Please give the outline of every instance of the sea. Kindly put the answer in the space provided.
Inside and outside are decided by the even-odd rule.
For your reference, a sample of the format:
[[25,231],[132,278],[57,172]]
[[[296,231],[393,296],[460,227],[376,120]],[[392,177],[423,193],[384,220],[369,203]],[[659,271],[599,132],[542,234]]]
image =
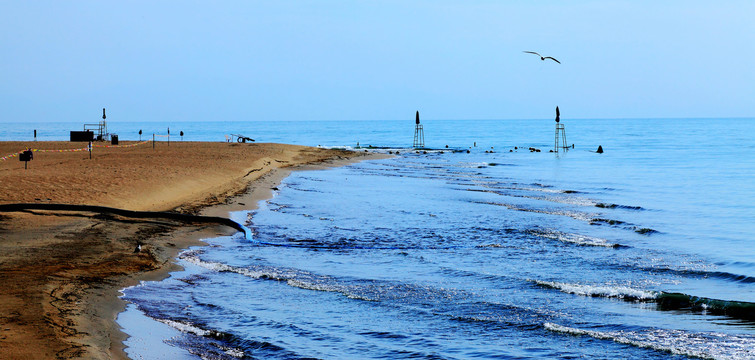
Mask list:
[[[562,119],[569,149],[555,148],[556,124],[553,120],[422,120],[425,148],[413,150],[415,124],[413,116],[401,121],[352,121],[108,122],[108,130],[125,140],[151,139],[177,141],[225,141],[232,133],[263,141],[387,153],[391,158],[363,161],[330,169],[292,172],[257,209],[229,214],[248,229],[247,233],[205,239],[208,245],[186,249],[176,259],[183,268],[161,281],[150,281],[122,290],[128,307],[116,320],[128,336],[126,353],[133,359],[585,359],[755,359],[755,119]],[[38,140],[67,140],[69,130],[81,130],[78,123],[5,124],[0,140],[33,140],[32,131],[38,130]]]

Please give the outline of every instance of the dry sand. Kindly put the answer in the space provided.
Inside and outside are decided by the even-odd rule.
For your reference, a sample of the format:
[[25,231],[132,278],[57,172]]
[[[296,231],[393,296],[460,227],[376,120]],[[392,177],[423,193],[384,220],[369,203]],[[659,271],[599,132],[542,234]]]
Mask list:
[[[122,342],[125,337],[119,330],[114,320],[125,304],[118,298],[118,290],[142,280],[162,278],[175,267],[174,259],[181,249],[202,243],[198,240],[209,236],[230,234],[235,231],[224,226],[189,224],[163,219],[134,219],[105,214],[57,211],[0,212],[0,343],[0,354],[5,358],[125,358]],[[186,142],[158,142],[153,150],[152,143],[118,147],[94,147],[91,160],[87,151],[58,151],[86,147],[85,143],[53,142],[0,142],[0,157],[29,147],[38,150],[27,168],[16,157],[0,162],[0,204],[17,203],[55,203],[101,205],[132,210],[167,211],[227,217],[229,211],[251,208],[261,199],[271,195],[271,189],[291,170],[307,166],[333,166],[367,154],[290,145]],[[141,252],[134,252],[136,244],[142,244]]]

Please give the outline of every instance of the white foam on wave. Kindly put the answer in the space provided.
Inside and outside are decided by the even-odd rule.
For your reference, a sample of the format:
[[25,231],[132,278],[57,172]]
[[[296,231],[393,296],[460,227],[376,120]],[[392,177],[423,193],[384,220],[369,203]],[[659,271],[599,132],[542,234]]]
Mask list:
[[166,319],[154,319],[157,321],[170,326],[182,332],[189,333],[200,336],[206,336],[211,334],[213,332],[199,328],[190,324],[185,323]]
[[290,280],[295,274],[285,271],[279,271],[267,270],[269,271],[254,270],[240,267],[236,267],[217,262],[204,261],[200,259],[194,254],[184,253],[180,257],[184,260],[195,265],[211,270],[219,272],[231,272],[240,274],[251,278],[258,279],[264,278],[273,280],[284,281]]
[[564,190],[559,189],[547,188],[522,187],[511,187],[507,189],[518,190],[523,190],[527,191],[538,192],[556,194],[564,193]]
[[338,293],[352,299],[366,301],[380,301],[386,299],[393,299],[408,296],[454,296],[453,292],[448,289],[439,289],[441,293],[436,293],[433,289],[425,288],[401,287],[399,290],[396,284],[376,284],[371,282],[367,284],[362,283],[350,284],[341,283],[338,279],[327,275],[320,275],[300,270],[263,266],[255,268],[236,267],[221,263],[201,260],[198,256],[202,251],[187,251],[178,256],[183,260],[200,267],[219,272],[231,272],[239,274],[255,279],[265,279],[283,282],[292,287],[308,290]]
[[481,202],[484,204],[492,205],[501,206],[505,207],[511,210],[518,211],[535,213],[561,216],[570,217],[574,219],[587,222],[592,220],[594,218],[594,214],[585,213],[581,212],[564,210],[553,210],[547,209],[529,208],[516,205],[512,204],[491,202]]
[[574,328],[547,322],[543,324],[544,328],[551,331],[580,336],[584,335],[603,340],[609,340],[619,343],[666,352],[673,354],[696,357],[706,359],[734,360],[751,359],[755,358],[755,337],[751,336],[717,333],[693,333],[680,330],[658,329],[650,329],[642,331],[608,331],[604,332]]
[[622,286],[600,285],[593,285],[573,284],[558,282],[554,282],[535,280],[534,282],[539,285],[556,289],[566,293],[587,296],[626,299],[649,300],[656,299],[660,293],[654,291],[640,290]]
[[[219,333],[209,330],[205,330],[193,325],[188,323],[165,319],[154,319],[161,323],[165,324],[182,332],[204,337],[210,335],[217,334]],[[243,358],[245,355],[244,351],[240,349],[222,346],[219,347],[225,354],[235,358]],[[202,356],[203,359],[207,357]]]
[[577,234],[573,234],[553,231],[537,231],[533,234],[546,238],[556,240],[563,242],[572,243],[585,246],[612,247],[617,247],[619,245],[600,238]]
[[269,279],[284,282],[290,286],[308,290],[340,293],[352,299],[368,301],[374,301],[376,300],[362,295],[352,293],[347,286],[333,283],[327,282],[328,277],[321,277],[306,273],[302,273],[292,270],[269,268],[262,270],[257,270],[240,267],[236,267],[221,263],[201,260],[195,253],[189,252],[184,252],[180,257],[184,260],[195,265],[211,270],[219,272],[231,272],[239,274],[255,279]]
[[225,264],[213,262],[208,262],[200,260],[195,251],[187,251],[180,254],[178,257],[190,263],[207,269],[216,271],[220,272],[227,271],[233,271],[233,267]]
[[369,297],[356,294],[351,292],[347,286],[335,284],[329,284],[312,281],[305,281],[294,279],[290,279],[285,282],[290,286],[308,290],[339,293],[351,299],[367,301],[378,301]]
[[246,355],[245,354],[241,349],[233,348],[222,348],[224,351],[224,353],[232,357],[237,358],[242,358]]
[[326,284],[295,279],[290,279],[285,282],[291,286],[307,290],[321,291],[326,292],[341,292],[345,294],[343,287],[339,286],[335,286],[330,284]]

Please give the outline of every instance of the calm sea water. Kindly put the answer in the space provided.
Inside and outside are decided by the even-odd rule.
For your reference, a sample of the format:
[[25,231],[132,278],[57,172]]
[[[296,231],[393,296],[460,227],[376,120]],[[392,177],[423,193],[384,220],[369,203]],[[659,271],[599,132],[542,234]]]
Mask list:
[[[118,319],[131,338],[125,343],[132,358],[313,358],[328,359],[383,358],[467,359],[472,358],[682,358],[751,359],[755,357],[755,145],[750,131],[755,119],[687,119],[565,120],[568,143],[576,146],[567,152],[553,155],[554,123],[550,120],[464,121],[424,121],[427,147],[438,149],[419,154],[408,149],[413,139],[413,119],[405,121],[316,122],[140,123],[109,124],[121,139],[137,139],[139,128],[146,134],[185,131],[184,140],[223,141],[225,134],[240,133],[262,141],[334,147],[379,146],[401,151],[392,159],[366,161],[340,168],[293,173],[258,210],[232,214],[250,228],[250,235],[207,239],[211,246],[192,248],[179,257],[185,269],[160,282],[147,282],[124,291],[124,298],[132,304]],[[72,124],[45,124],[39,139],[65,140]],[[0,131],[0,140],[30,138],[35,124],[19,125]],[[606,152],[592,153],[600,144]]]

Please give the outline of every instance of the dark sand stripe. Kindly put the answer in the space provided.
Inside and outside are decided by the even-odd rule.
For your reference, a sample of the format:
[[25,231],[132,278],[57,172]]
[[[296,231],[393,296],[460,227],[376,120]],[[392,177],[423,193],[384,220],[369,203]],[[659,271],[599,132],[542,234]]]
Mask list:
[[67,211],[79,211],[114,214],[126,217],[135,218],[157,218],[170,219],[190,223],[213,223],[228,226],[243,233],[246,233],[245,227],[230,219],[221,217],[193,215],[169,212],[137,211],[102,206],[88,205],[60,204],[12,203],[14,204],[0,204],[0,212],[14,212],[32,210]]

